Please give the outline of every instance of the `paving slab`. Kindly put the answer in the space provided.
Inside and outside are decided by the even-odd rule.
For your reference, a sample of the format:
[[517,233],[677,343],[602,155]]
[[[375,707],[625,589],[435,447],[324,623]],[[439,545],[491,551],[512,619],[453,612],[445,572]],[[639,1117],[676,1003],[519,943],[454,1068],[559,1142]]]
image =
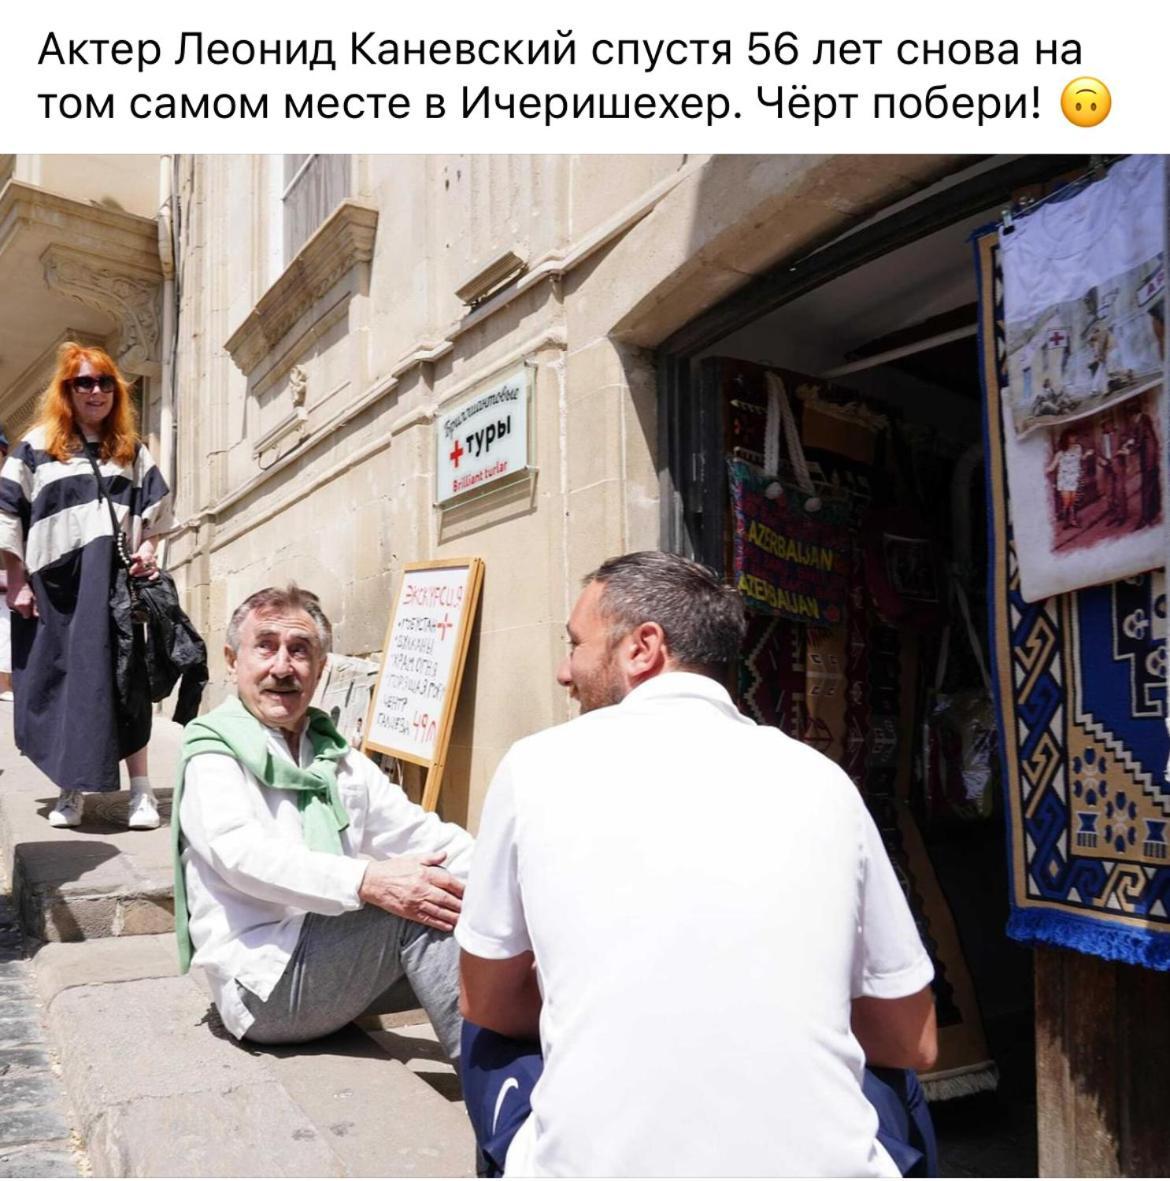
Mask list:
[[[405,1065],[438,1093],[459,1106],[461,1111],[465,1111],[460,1082],[454,1066],[446,1057],[424,1011],[419,1011],[413,1024],[389,1023],[384,1017],[382,1026],[363,1026],[368,1034],[388,1056]],[[396,1015],[389,1015],[392,1020]]]
[[49,1070],[50,1066],[50,1059],[46,1049],[27,1046],[6,1051],[0,1064],[0,1079],[13,1077],[21,1073]]
[[59,1091],[56,1079],[47,1071],[26,1071],[0,1076],[0,1108],[10,1111],[19,1108],[39,1107],[56,1099]]
[[[44,1011],[33,982],[29,964],[20,958],[20,938],[0,949],[0,1103],[0,1176],[76,1176],[84,1170],[84,1155],[75,1151],[74,1119],[45,1036]],[[16,927],[8,883],[0,863],[0,923],[6,930]]]
[[[44,944],[32,961],[65,1081],[95,1173],[119,1176],[473,1176],[475,1143],[462,1107],[419,1078],[404,1061],[404,1047],[390,1053],[355,1026],[305,1046],[263,1048],[237,1042],[224,1032],[203,991],[190,976],[176,976],[170,938],[146,936],[76,944]],[[102,981],[82,979],[89,951],[99,952],[93,964]],[[429,1030],[415,1031],[407,1050],[417,1053]]]
[[110,1108],[97,1114],[86,1130],[87,1150],[98,1175],[153,1177],[224,1177],[243,1176],[334,1177],[346,1175],[336,1154],[300,1108],[270,1082],[184,1095],[143,1096],[133,1105]]
[[76,1153],[69,1143],[62,1142],[54,1144],[37,1144],[14,1147],[0,1147],[0,1177],[11,1178],[78,1177]]
[[324,1041],[314,1052],[306,1054],[292,1047],[270,1056],[271,1069],[288,1094],[324,1129],[335,1152],[344,1159],[348,1176],[465,1176],[474,1173],[474,1137],[461,1104],[454,1103],[419,1078],[410,1068],[354,1027]]
[[41,1023],[36,1013],[26,1013],[19,1016],[0,1019],[0,1051],[26,1046],[39,1040],[42,1035]]
[[55,786],[14,748],[9,718],[12,707],[6,706],[0,714],[0,852],[12,883],[15,900],[26,934],[41,940],[66,941],[173,931],[173,890],[169,824],[170,802],[182,730],[167,718],[155,716],[150,747],[151,777],[159,796],[163,825],[157,830],[129,830],[124,826],[129,791],[85,795],[82,825],[72,829],[53,829],[46,818],[58,795]]
[[0,1019],[10,1019],[21,1015],[26,1010],[33,998],[32,994],[27,987],[0,987]]
[[16,1110],[5,1110],[3,1119],[0,1123],[0,1143],[6,1144],[23,1145],[39,1141],[60,1141],[68,1138],[70,1131],[69,1125],[60,1109],[51,1104]]
[[125,936],[117,939],[101,939],[75,943],[43,943],[32,954],[33,983],[43,1004],[48,1005],[63,990],[74,987],[178,976],[177,944],[173,932],[162,935]]

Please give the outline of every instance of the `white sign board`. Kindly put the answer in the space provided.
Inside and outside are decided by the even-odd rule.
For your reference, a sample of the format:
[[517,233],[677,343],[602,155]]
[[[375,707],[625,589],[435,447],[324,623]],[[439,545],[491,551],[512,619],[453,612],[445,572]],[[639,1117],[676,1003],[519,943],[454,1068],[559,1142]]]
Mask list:
[[477,558],[406,566],[391,622],[366,731],[365,746],[416,763],[432,766],[443,763],[482,575],[482,562]]
[[529,465],[529,435],[528,420],[532,369],[522,366],[501,381],[440,415],[436,422],[436,503],[441,504],[527,470]]

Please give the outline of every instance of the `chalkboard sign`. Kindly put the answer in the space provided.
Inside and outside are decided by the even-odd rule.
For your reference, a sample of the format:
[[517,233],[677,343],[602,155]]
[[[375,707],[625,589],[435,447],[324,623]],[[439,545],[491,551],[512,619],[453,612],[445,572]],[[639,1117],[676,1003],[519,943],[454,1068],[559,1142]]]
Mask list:
[[383,659],[367,718],[363,751],[375,750],[428,768],[422,806],[432,811],[437,802],[454,713],[483,574],[483,562],[478,557],[406,564],[387,633]]

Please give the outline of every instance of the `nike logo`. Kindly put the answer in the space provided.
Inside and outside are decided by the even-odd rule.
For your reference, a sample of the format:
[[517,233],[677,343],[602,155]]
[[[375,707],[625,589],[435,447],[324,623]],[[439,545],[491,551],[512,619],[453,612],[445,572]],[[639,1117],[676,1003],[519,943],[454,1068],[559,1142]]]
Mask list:
[[505,1098],[509,1090],[513,1088],[518,1089],[519,1085],[518,1080],[514,1077],[510,1077],[503,1083],[496,1100],[491,1132],[494,1135],[496,1131],[499,1117],[503,1104]]

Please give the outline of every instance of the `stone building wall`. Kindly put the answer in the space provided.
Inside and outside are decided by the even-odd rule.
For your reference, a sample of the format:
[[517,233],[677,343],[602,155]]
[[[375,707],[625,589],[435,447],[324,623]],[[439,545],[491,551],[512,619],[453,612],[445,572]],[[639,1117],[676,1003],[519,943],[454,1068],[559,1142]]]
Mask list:
[[[959,165],[940,157],[369,157],[351,159],[351,197],[291,261],[274,257],[278,157],[194,157],[181,160],[178,505],[186,526],[171,544],[170,562],[213,649],[213,697],[223,693],[222,637],[230,608],[262,584],[292,578],[320,594],[334,621],[337,651],[363,655],[380,651],[399,571],[409,561],[476,554],[487,562],[482,604],[440,806],[448,817],[475,825],[494,764],[516,737],[570,717],[573,709],[553,677],[564,648],[564,625],[582,575],[613,553],[659,545],[656,377],[652,350],[672,331],[777,262],[833,235]],[[434,508],[434,416],[523,363],[534,366],[533,478],[445,510]]]

